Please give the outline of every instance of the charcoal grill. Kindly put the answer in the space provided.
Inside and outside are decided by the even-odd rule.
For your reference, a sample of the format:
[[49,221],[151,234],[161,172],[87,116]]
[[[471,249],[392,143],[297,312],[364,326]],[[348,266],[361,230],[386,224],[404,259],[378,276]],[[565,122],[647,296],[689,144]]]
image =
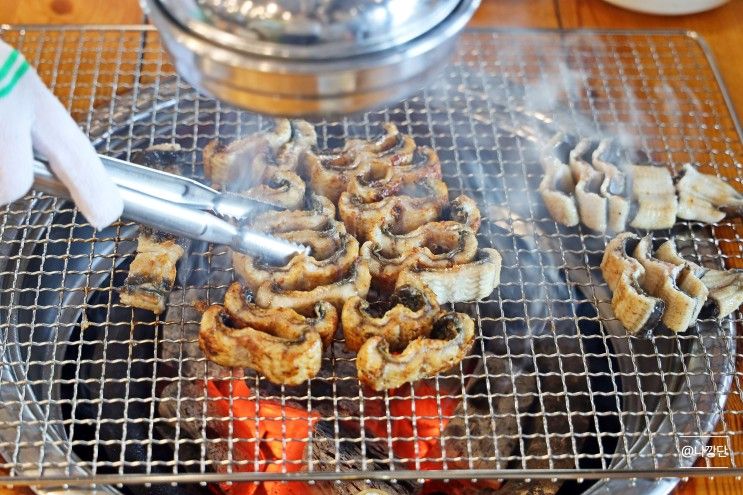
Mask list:
[[[255,375],[247,379],[258,400],[299,404],[324,416],[310,440],[307,469],[301,472],[240,472],[234,458],[223,460],[220,473],[206,454],[208,443],[235,439],[210,439],[205,432],[206,393],[183,396],[194,369],[203,377],[217,372],[193,349],[198,315],[190,307],[196,298],[217,303],[233,276],[222,247],[193,243],[163,317],[121,306],[117,293],[133,257],[137,227],[124,222],[96,233],[69,203],[36,192],[0,210],[0,399],[1,482],[53,491],[60,487],[112,493],[138,483],[200,483],[221,481],[308,480],[312,482],[362,480],[374,486],[414,490],[421,480],[529,479],[555,490],[564,479],[563,491],[666,493],[678,482],[673,477],[743,474],[736,410],[726,409],[726,399],[740,393],[735,330],[742,318],[739,311],[722,321],[705,320],[681,335],[660,331],[646,337],[629,337],[611,314],[609,293],[597,267],[608,238],[585,229],[559,227],[546,212],[535,189],[541,176],[535,144],[559,129],[588,135],[619,135],[654,162],[669,164],[676,171],[688,160],[738,185],[743,177],[741,129],[705,43],[692,33],[665,32],[472,30],[463,35],[451,69],[423,91],[396,106],[341,119],[316,121],[320,147],[335,148],[347,137],[373,137],[387,120],[438,151],[452,196],[465,193],[477,200],[485,219],[479,237],[482,244],[497,247],[504,257],[503,283],[486,301],[455,305],[475,318],[478,330],[475,348],[459,367],[430,382],[429,395],[438,404],[454,398],[460,405],[446,420],[439,458],[396,459],[388,448],[397,438],[370,438],[363,425],[373,420],[392,421],[388,393],[370,400],[357,385],[352,361],[339,336],[324,359],[322,375],[301,387],[274,387]],[[177,77],[163,54],[156,32],[149,27],[53,28],[1,26],[0,36],[23,51],[89,134],[100,152],[125,159],[154,143],[179,143],[186,152],[182,172],[201,179],[200,149],[214,137],[231,138],[264,129],[270,121],[201,96]],[[712,226],[680,221],[672,230],[654,233],[661,239],[675,236],[684,256],[711,268],[743,266],[743,226],[738,218]],[[180,402],[191,400],[202,413],[182,418]],[[714,434],[717,456],[698,457]],[[425,460],[443,462],[444,470],[423,470]],[[200,435],[185,435],[184,420],[196,425]],[[176,411],[170,418],[160,414],[164,400]],[[161,394],[168,384],[177,392],[165,400]]]

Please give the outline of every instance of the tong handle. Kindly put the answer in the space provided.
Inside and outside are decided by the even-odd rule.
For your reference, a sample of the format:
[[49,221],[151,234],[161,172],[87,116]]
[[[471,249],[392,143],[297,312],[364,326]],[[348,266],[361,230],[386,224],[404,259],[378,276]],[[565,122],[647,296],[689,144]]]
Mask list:
[[195,180],[179,176],[122,160],[102,155],[98,155],[107,171],[114,181],[118,185],[175,203],[198,209],[213,209],[215,200],[221,193]]
[[256,211],[263,211],[271,209],[284,209],[282,206],[234,193],[220,192],[195,180],[103,155],[99,155],[104,166],[112,178],[118,185],[175,203],[201,210],[210,210],[220,216],[241,219],[245,218]]
[[[226,221],[208,212],[182,205],[144,192],[119,185],[119,190],[124,203],[123,217],[148,226],[180,236],[229,246],[238,251],[257,256],[276,262],[285,262],[294,255],[304,251],[301,247],[280,239],[274,238],[263,233],[240,229]],[[66,188],[42,161],[35,160],[34,165],[35,182],[34,188],[46,193],[69,199],[69,192]]]
[[[118,188],[124,203],[124,211],[122,216],[130,220],[180,236],[225,244],[229,244],[232,237],[237,234],[237,229],[230,224],[209,213],[197,209],[193,209],[147,193],[127,187],[119,183]],[[36,160],[34,164],[34,171],[35,177],[34,188],[57,197],[70,198],[69,192],[62,182],[53,174],[43,162]]]

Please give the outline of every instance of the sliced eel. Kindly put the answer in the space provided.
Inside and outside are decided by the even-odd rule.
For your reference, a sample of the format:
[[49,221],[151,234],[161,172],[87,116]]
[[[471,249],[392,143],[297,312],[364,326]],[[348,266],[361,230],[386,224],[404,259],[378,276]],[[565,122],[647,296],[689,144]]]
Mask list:
[[162,313],[165,309],[167,297],[174,285],[176,274],[176,265],[178,261],[184,254],[184,249],[179,243],[175,236],[161,233],[142,227],[138,237],[136,255],[130,266],[128,275],[120,292],[120,299],[123,304],[151,311],[156,314]]
[[704,269],[700,279],[709,291],[709,298],[712,302],[711,309],[707,312],[716,318],[722,318],[729,315],[738,309],[743,303],[743,270],[739,269],[723,270]]
[[394,123],[387,122],[382,125],[383,130],[381,135],[375,137],[370,140],[358,139],[351,139],[347,140],[343,148],[343,152],[349,152],[353,153],[364,152],[380,157],[396,157],[393,161],[402,162],[409,160],[413,153],[416,146],[414,140],[408,135],[401,133],[398,128]]
[[303,314],[312,309],[318,302],[327,301],[339,309],[343,307],[344,302],[353,296],[366,297],[371,281],[368,265],[364,260],[358,258],[353,264],[348,272],[342,275],[337,281],[306,290],[286,290],[269,281],[262,284],[255,292],[255,303],[262,307],[291,308]]
[[385,163],[388,167],[410,163],[413,159],[416,148],[415,139],[399,132],[398,128],[392,123],[383,124],[384,134],[380,137],[370,141],[359,139],[349,139],[340,152],[333,154],[316,154],[309,152],[305,154],[304,171],[315,192],[325,196],[335,203],[347,189],[352,177],[367,174],[374,163]]
[[649,230],[667,229],[672,228],[675,223],[678,206],[678,202],[671,174],[666,167],[646,165],[631,165],[633,198],[637,205],[637,210],[630,223],[631,227]]
[[467,261],[471,260],[477,248],[477,240],[475,232],[465,224],[450,220],[431,222],[427,223],[408,233],[396,234],[385,224],[377,226],[371,231],[369,240],[377,244],[378,248],[384,255],[393,256],[404,254],[416,248],[428,247],[433,253],[451,258],[455,258]]
[[594,153],[600,142],[590,139],[584,138],[579,140],[575,147],[569,153],[569,165],[575,182],[577,183],[584,174],[590,174],[596,171],[592,162]]
[[739,308],[743,301],[743,270],[738,269],[724,270],[710,269],[684,259],[679,255],[674,240],[670,239],[658,247],[654,256],[670,263],[685,266],[680,277],[679,287],[683,287],[686,292],[700,298],[706,295],[706,302],[696,316],[706,318],[710,317],[721,318],[730,314]]
[[304,156],[304,163],[303,167],[305,176],[314,192],[330,199],[333,203],[337,203],[340,196],[348,187],[351,177],[368,173],[373,158],[356,153],[344,153],[336,155],[322,154],[307,152]]
[[621,169],[627,162],[625,155],[625,151],[617,141],[613,139],[602,139],[592,155],[592,163],[595,169],[604,174],[604,181],[601,187],[601,193],[607,197],[614,195],[619,196],[624,196],[628,191],[627,177]]
[[559,223],[570,227],[577,226],[580,221],[577,205],[573,194],[575,187],[569,167],[563,165],[554,167],[547,170],[538,188],[547,209],[554,220]]
[[373,229],[382,224],[388,224],[394,232],[408,232],[428,222],[438,219],[448,201],[448,191],[444,182],[437,179],[427,178],[402,191],[403,195],[387,197],[380,201],[365,204],[362,199],[347,192],[341,194],[338,204],[338,212],[349,233],[355,236],[361,241],[367,241]]
[[329,220],[327,224],[316,229],[305,229],[283,232],[273,233],[274,236],[285,239],[294,243],[304,245],[310,248],[309,254],[316,259],[325,259],[330,257],[340,249],[341,249],[345,240],[344,234],[346,234],[344,223],[332,220]]
[[664,301],[665,307],[662,317],[662,321],[666,327],[675,332],[682,332],[694,324],[705,299],[692,296],[679,287],[679,278],[684,267],[685,266],[663,261],[653,256],[652,236],[645,236],[637,244],[633,252],[634,258],[638,260],[645,270],[645,274],[640,281],[642,288],[652,296],[657,297]]
[[660,321],[665,307],[664,303],[661,299],[650,296],[642,288],[640,282],[645,274],[645,270],[638,260],[634,259],[629,253],[634,250],[640,239],[633,233],[621,233],[609,242],[605,251],[601,264],[602,275],[613,293],[611,303],[615,316],[630,333],[646,332],[656,327]]
[[604,179],[603,174],[595,170],[591,162],[593,154],[598,145],[598,141],[587,139],[581,139],[569,155],[570,166],[575,186],[575,197],[581,222],[587,227],[598,232],[603,232],[607,231],[608,202],[607,198],[600,194],[600,187]]
[[552,137],[543,148],[540,154],[540,162],[545,172],[550,169],[560,165],[568,166],[570,161],[570,152],[578,145],[578,138],[573,135],[560,132]]
[[575,190],[575,182],[568,164],[570,151],[576,146],[575,137],[559,133],[550,140],[540,155],[540,161],[544,170],[544,175],[538,189],[547,209],[554,220],[559,223],[568,226],[576,226],[580,222],[580,218],[574,194]]
[[393,352],[400,352],[413,340],[419,337],[427,337],[431,331],[434,320],[440,316],[441,310],[436,301],[436,296],[425,286],[405,285],[397,288],[388,298],[371,303],[358,296],[348,299],[344,304],[341,318],[346,347],[352,351],[357,352],[365,341],[374,336],[382,337],[386,341]]
[[242,279],[252,290],[256,290],[265,283],[269,283],[280,290],[305,291],[334,282],[351,268],[359,253],[359,243],[354,237],[343,232],[338,234],[339,238],[336,250],[326,257],[317,257],[311,253],[294,255],[285,265],[277,266],[266,264],[260,258],[237,252],[232,253],[233,266]]
[[[248,368],[258,371],[275,384],[298,385],[317,375],[320,369],[322,358],[322,343],[320,335],[314,328],[315,324],[308,319],[299,325],[292,323],[280,323],[283,314],[271,315],[266,324],[256,328],[250,326],[238,327],[222,305],[212,305],[202,316],[199,335],[199,345],[208,360],[225,367]],[[330,315],[326,312],[333,305],[321,303],[317,305],[315,321],[322,321]]]
[[438,266],[426,266],[426,262],[421,262],[403,269],[397,279],[397,286],[408,284],[418,285],[425,284],[436,294],[439,304],[454,302],[477,301],[488,297],[499,284],[502,260],[501,256],[495,249],[483,248],[478,250],[471,262],[442,267]]
[[604,177],[600,173],[592,170],[587,172],[583,172],[575,187],[575,196],[578,208],[581,223],[587,227],[598,232],[606,232],[608,228],[609,208],[609,204],[608,199],[599,194],[599,189]]
[[308,318],[289,308],[262,308],[252,302],[247,289],[235,282],[228,288],[224,298],[224,307],[231,319],[240,328],[248,326],[262,331],[286,333],[284,327],[295,327],[307,325],[319,333],[326,348],[331,344],[339,322],[339,315],[334,306],[324,302],[316,304],[314,314],[316,318]]
[[324,230],[335,217],[335,205],[323,196],[308,192],[305,196],[303,209],[264,212],[256,214],[249,223],[252,227],[263,232],[278,234],[279,233],[310,229],[315,230]]
[[676,190],[679,198],[678,217],[684,219],[714,224],[722,220],[726,215],[725,209],[743,211],[743,194],[721,179],[714,176],[700,173],[690,164],[685,164],[680,178],[676,184]]
[[466,225],[475,232],[478,232],[481,222],[481,214],[476,202],[471,198],[465,195],[460,195],[449,203],[444,209],[442,213],[443,220],[452,220]]
[[406,383],[433,376],[450,368],[461,362],[473,345],[475,336],[474,322],[468,315],[461,313],[447,313],[435,321],[428,337],[420,337],[414,340],[399,354],[391,353],[387,342],[380,336],[371,337],[362,345],[358,353],[356,363],[359,380],[375,390],[381,391],[401,386]]
[[290,140],[281,146],[276,153],[276,164],[279,168],[299,173],[302,172],[302,165],[304,162],[304,154],[312,149],[317,144],[317,135],[314,126],[308,122],[303,120],[292,120],[290,124],[291,126],[291,136]]
[[276,164],[275,152],[283,145],[289,141],[292,133],[290,121],[284,119],[276,119],[273,130],[254,134],[231,141],[227,141],[219,138],[212,141],[206,145],[203,151],[204,169],[205,174],[214,187],[235,192],[257,183],[263,174],[266,167]]
[[394,287],[401,272],[407,268],[424,269],[447,269],[454,271],[461,269],[463,274],[468,272],[464,266],[474,260],[477,254],[478,245],[475,233],[465,225],[451,221],[427,223],[408,234],[395,235],[377,228],[372,241],[366,241],[360,251],[360,255],[368,261],[373,280],[381,288],[388,290]]
[[275,166],[267,166],[256,184],[252,184],[240,193],[248,197],[264,201],[291,210],[300,208],[304,202],[306,185],[303,180],[295,173],[289,170],[285,170]]
[[619,168],[625,164],[624,151],[616,140],[610,139],[602,139],[593,154],[592,161],[594,168],[603,174],[603,181],[599,189],[601,195],[608,199],[608,210],[607,227],[610,232],[622,232],[626,227],[630,211],[630,202],[627,197],[629,190],[626,174]]
[[709,290],[704,284],[699,277],[703,271],[698,266],[683,259],[678,253],[673,239],[669,239],[657,248],[653,256],[660,260],[681,267],[681,270],[677,278],[677,284],[680,289],[696,300],[701,302],[693,315],[694,320],[698,319],[703,306],[709,295]]
[[400,194],[402,190],[418,181],[429,178],[440,179],[441,175],[440,163],[434,150],[427,147],[418,147],[415,152],[410,162],[394,165],[382,160],[376,159],[371,160],[364,173],[355,175],[350,178],[346,191],[360,198],[365,202],[374,202],[393,195]]

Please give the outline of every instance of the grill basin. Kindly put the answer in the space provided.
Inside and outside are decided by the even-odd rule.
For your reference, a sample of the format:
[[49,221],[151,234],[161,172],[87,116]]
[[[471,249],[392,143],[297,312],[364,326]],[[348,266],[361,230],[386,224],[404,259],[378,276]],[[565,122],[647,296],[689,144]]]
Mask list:
[[[742,320],[739,312],[723,322],[705,321],[681,335],[659,332],[648,338],[628,337],[611,316],[610,296],[597,268],[608,238],[581,228],[559,228],[547,214],[535,189],[541,175],[535,144],[557,129],[620,135],[655,162],[669,163],[676,172],[687,161],[700,162],[704,171],[740,181],[742,152],[739,128],[700,42],[684,34],[470,31],[461,39],[457,60],[444,77],[399,106],[342,120],[317,122],[320,147],[339,147],[347,136],[371,138],[387,120],[438,151],[452,198],[464,192],[477,200],[485,219],[479,236],[481,244],[496,246],[504,257],[503,284],[486,301],[455,306],[476,318],[479,333],[474,351],[458,368],[430,382],[427,392],[437,405],[455,399],[458,404],[441,436],[441,458],[397,459],[388,449],[399,437],[371,438],[360,425],[388,419],[395,396],[368,397],[358,390],[352,360],[339,339],[324,359],[322,376],[301,387],[273,387],[257,376],[248,381],[258,400],[298,404],[323,413],[306,470],[291,477],[315,480],[360,479],[391,487],[383,479],[543,478],[542,487],[558,488],[552,478],[602,479],[595,484],[563,485],[595,492],[669,490],[675,482],[630,480],[659,473],[688,476],[695,456],[717,425],[731,475],[743,455],[733,449],[733,411],[723,415],[725,400],[735,381],[735,326]],[[195,348],[197,316],[189,307],[196,297],[216,303],[233,276],[221,247],[193,244],[166,314],[161,319],[120,305],[117,293],[133,255],[137,227],[126,223],[95,233],[67,203],[40,195],[31,195],[3,209],[0,221],[0,323],[3,356],[0,421],[0,447],[10,474],[2,480],[39,485],[129,483],[176,481],[290,479],[287,473],[236,472],[233,459],[219,475],[206,453],[209,443],[203,415],[162,417],[163,390],[169,385],[184,391],[196,372],[209,376],[224,372],[208,365]],[[145,27],[99,30],[5,30],[1,36],[22,49],[83,124],[101,152],[123,158],[154,143],[176,142],[191,153],[185,172],[201,178],[200,150],[213,137],[231,138],[269,126],[266,120],[202,97],[172,74],[153,31]],[[670,231],[655,232],[658,239],[676,236],[684,256],[708,267],[742,266],[740,220],[727,220],[714,227],[681,221]],[[177,394],[169,399],[177,412],[185,400],[204,405],[205,392],[195,397]],[[202,436],[189,436],[179,425],[183,419],[199,426]],[[447,470],[423,471],[425,461],[440,461]]]

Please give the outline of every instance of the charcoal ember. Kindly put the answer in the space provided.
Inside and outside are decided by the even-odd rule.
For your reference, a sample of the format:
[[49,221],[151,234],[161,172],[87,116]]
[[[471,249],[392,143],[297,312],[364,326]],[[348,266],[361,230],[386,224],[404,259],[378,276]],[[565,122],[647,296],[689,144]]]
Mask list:
[[[336,425],[331,421],[321,421],[317,426],[313,435],[312,445],[307,449],[306,453],[311,452],[314,469],[320,471],[333,471],[338,467],[343,467],[361,469],[360,463],[363,458],[361,442],[351,440],[358,437],[358,433],[351,431],[346,431],[343,423],[338,427],[339,431],[335,432]],[[414,481],[400,480],[395,483],[383,480],[352,480],[339,484],[320,484],[316,485],[317,493],[330,495],[343,494],[354,495],[362,490],[375,488],[390,494],[409,494],[416,493],[418,486]],[[386,471],[390,469],[387,448],[382,446],[385,442],[367,442],[365,446],[366,470],[373,472]],[[404,468],[397,464],[396,469]],[[336,441],[336,437],[340,437],[340,441]]]
[[[234,455],[227,439],[220,439],[217,432],[223,429],[224,423],[213,418],[221,416],[209,406],[209,402],[205,402],[206,392],[203,384],[191,381],[172,382],[162,390],[158,404],[158,412],[162,417],[176,420],[169,423],[167,428],[161,428],[163,434],[173,438],[179,437],[179,445],[189,445],[183,438],[189,438],[199,442],[199,447],[188,449],[179,448],[179,455],[182,460],[199,461],[202,454],[215,472],[226,472],[228,466],[232,461]],[[202,445],[204,450],[203,455],[200,449]],[[206,437],[211,440],[203,441]]]
[[[467,388],[465,397],[454,412],[453,417],[444,430],[445,448],[447,457],[464,459],[460,468],[468,468],[470,457],[474,469],[488,469],[505,468],[505,461],[511,456],[517,455],[521,436],[527,425],[524,419],[532,409],[537,396],[537,383],[533,373],[526,369],[512,370],[509,360],[490,356],[472,374],[484,378],[472,380]],[[495,398],[490,405],[488,396]]]
[[180,271],[183,275],[180,288],[174,290],[169,294],[159,349],[159,354],[162,364],[159,371],[164,376],[179,377],[187,379],[217,378],[234,376],[233,370],[219,366],[206,360],[198,344],[201,310],[210,304],[222,302],[227,287],[232,280],[230,259],[226,252],[208,253],[204,257],[202,246],[194,246],[193,255],[181,261]]
[[163,363],[160,370],[162,375],[167,376],[181,377],[189,379],[199,379],[207,377],[218,378],[232,376],[232,370],[220,366],[206,360],[199,346],[198,341],[201,313],[194,303],[206,301],[215,296],[219,297],[219,292],[223,295],[225,291],[219,291],[196,288],[180,289],[171,292],[168,302],[168,307],[159,348],[161,359]]
[[[162,390],[158,404],[158,412],[162,417],[171,418],[177,421],[181,435],[197,440],[207,437],[214,441],[204,442],[206,456],[213,466],[226,466],[231,458],[228,442],[214,440],[217,431],[223,426],[220,420],[213,419],[219,416],[202,397],[207,396],[202,384],[191,381],[172,382]],[[334,471],[338,465],[357,469],[362,458],[361,443],[350,440],[359,436],[357,431],[347,430],[347,424],[320,420],[312,433],[312,442],[305,449],[305,457],[310,459],[314,469],[320,471]],[[329,483],[316,483],[308,493],[319,494],[355,494],[364,489],[374,488],[383,490],[390,494],[407,494],[415,492],[415,483],[402,480],[398,482],[353,480],[341,484]],[[389,463],[386,442],[370,442],[365,447],[368,470],[388,470]],[[170,435],[175,436],[175,424],[170,422]],[[297,406],[287,402],[286,406]],[[199,460],[198,453],[193,460]],[[205,418],[203,422],[197,418]]]
[[[76,367],[66,368],[67,376],[92,377],[87,380],[68,380],[60,388],[60,398],[73,405],[68,414],[76,428],[69,430],[70,441],[76,447],[75,454],[84,459],[96,459],[102,464],[97,473],[104,474],[118,473],[118,467],[109,467],[119,462],[126,466],[127,473],[138,474],[167,473],[172,468],[165,468],[159,463],[174,460],[172,448],[163,441],[171,437],[159,434],[166,421],[152,413],[153,391],[158,381],[153,383],[155,355],[151,316],[150,312],[134,309],[134,320],[139,322],[132,326],[132,309],[115,305],[108,313],[90,309],[86,316],[87,325],[70,338],[81,345],[67,347],[64,362],[77,363]],[[198,485],[180,485],[176,487],[153,485],[149,492],[154,494],[169,493],[189,495],[200,493]],[[110,304],[110,292],[96,291],[90,299],[91,309]],[[175,461],[179,472],[193,472],[192,466]]]
[[368,482],[361,480],[353,480],[340,483],[323,482],[315,484],[312,490],[307,492],[310,495],[355,495],[364,490],[381,490],[385,493],[391,495],[408,495],[416,493],[414,485],[408,481],[400,481],[396,483],[375,480]]

